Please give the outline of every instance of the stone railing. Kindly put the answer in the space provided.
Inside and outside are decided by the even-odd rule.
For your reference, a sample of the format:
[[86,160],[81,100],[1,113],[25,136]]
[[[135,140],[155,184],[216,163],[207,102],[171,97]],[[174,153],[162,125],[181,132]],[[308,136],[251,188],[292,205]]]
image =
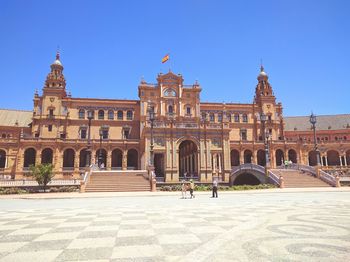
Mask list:
[[263,173],[265,172],[265,168],[262,166],[250,163],[245,163],[247,164],[243,164],[239,166],[232,168],[231,173],[231,175],[233,175],[238,172],[242,170],[253,170],[257,171],[261,173]]
[[282,188],[284,186],[283,183],[283,177],[280,176],[276,174],[270,170],[268,172],[268,179],[270,183],[271,181],[271,183],[276,185]]
[[314,176],[318,175],[316,169],[310,166],[299,164],[294,164],[294,163],[287,166],[283,165],[277,167],[277,169],[286,169],[286,170],[290,169],[294,170],[298,170],[312,174]]
[[323,181],[335,187],[340,187],[339,176],[335,176],[331,175],[324,171],[320,169],[319,172],[319,178]]

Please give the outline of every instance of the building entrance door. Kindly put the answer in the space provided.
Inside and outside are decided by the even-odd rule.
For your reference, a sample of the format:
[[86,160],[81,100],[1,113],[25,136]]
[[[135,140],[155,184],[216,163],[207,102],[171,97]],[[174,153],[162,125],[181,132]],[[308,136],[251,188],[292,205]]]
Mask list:
[[154,158],[154,164],[156,177],[164,177],[164,154],[162,153],[155,153]]
[[185,140],[180,144],[179,149],[179,173],[180,177],[188,178],[197,177],[198,177],[198,150],[197,146],[194,142],[189,140]]

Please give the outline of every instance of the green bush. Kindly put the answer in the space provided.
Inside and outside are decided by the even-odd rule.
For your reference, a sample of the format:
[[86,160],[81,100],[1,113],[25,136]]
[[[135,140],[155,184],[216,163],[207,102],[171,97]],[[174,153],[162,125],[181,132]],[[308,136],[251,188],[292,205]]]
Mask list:
[[64,186],[60,187],[54,187],[50,188],[50,192],[54,193],[59,192],[74,192],[78,191],[78,188],[73,186]]
[[15,194],[25,194],[29,192],[26,190],[15,187],[10,187],[12,188],[0,188],[0,195]]

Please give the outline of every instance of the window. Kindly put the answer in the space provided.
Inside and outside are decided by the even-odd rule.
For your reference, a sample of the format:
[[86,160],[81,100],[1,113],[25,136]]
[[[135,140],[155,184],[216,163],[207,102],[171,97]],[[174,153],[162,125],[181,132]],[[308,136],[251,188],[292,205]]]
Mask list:
[[221,122],[222,122],[223,118],[223,116],[220,112],[220,114],[218,114],[218,121]]
[[82,128],[80,131],[80,138],[82,139],[86,139],[87,135],[87,129],[86,128]]
[[117,119],[119,120],[123,120],[123,111],[118,111],[117,114]]
[[248,140],[247,139],[247,131],[244,129],[242,129],[241,132],[241,139],[244,141]]
[[164,96],[167,97],[175,97],[176,95],[176,94],[175,90],[171,89],[166,89],[164,92]]
[[48,131],[51,132],[52,130],[52,125],[48,125]]
[[215,118],[213,113],[211,113],[210,116],[210,122],[214,122]]
[[231,114],[227,114],[227,118],[228,122],[231,122],[232,120],[231,118]]
[[109,110],[108,113],[108,118],[109,120],[113,120],[114,118],[114,111],[113,110]]
[[202,115],[202,120],[206,120],[207,116],[205,112],[204,112],[200,115]]
[[239,114],[235,114],[234,117],[234,122],[240,122],[240,119]]
[[268,121],[271,121],[272,119],[271,115],[268,115]]
[[130,109],[128,112],[127,110],[127,120],[132,120],[133,118],[133,113]]
[[128,139],[129,137],[130,129],[128,128],[124,128],[123,131],[123,137],[124,139]]
[[52,116],[54,115],[54,110],[53,109],[49,109],[49,115]]
[[186,113],[187,115],[191,115],[191,108],[192,107],[188,106],[186,108]]
[[35,138],[37,138],[41,135],[39,133],[35,133]]
[[173,107],[174,106],[170,105],[168,107],[168,112],[169,114],[173,114]]
[[107,129],[103,129],[102,132],[102,139],[108,139],[109,134],[109,130]]
[[79,112],[79,119],[85,119],[85,110],[84,109],[80,109]]
[[2,135],[2,138],[6,138],[6,134],[4,132]]
[[246,114],[243,114],[242,118],[243,116],[243,122],[248,122],[248,118]]
[[66,137],[66,133],[61,133],[60,136],[61,139],[65,139]]
[[99,120],[103,120],[104,118],[104,111],[103,110],[99,110],[98,113],[98,118]]

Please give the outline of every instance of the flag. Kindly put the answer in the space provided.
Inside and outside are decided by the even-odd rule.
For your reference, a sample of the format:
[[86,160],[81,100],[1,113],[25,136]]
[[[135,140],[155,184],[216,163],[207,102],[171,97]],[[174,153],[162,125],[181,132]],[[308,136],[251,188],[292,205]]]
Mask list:
[[162,63],[164,63],[168,61],[169,59],[169,54],[165,55],[162,59]]

